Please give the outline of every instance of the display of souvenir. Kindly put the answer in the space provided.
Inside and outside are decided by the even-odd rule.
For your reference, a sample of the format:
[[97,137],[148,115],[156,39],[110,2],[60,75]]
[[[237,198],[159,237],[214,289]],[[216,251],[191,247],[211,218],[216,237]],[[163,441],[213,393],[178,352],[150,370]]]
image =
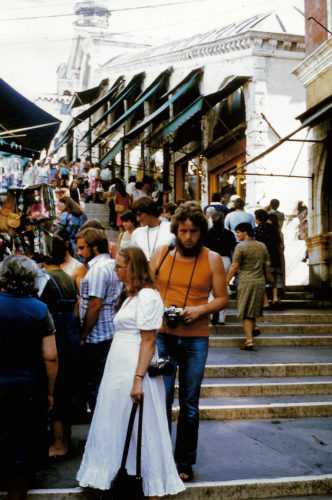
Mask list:
[[8,157],[0,156],[0,193],[4,193],[11,188],[18,188],[22,187],[23,171],[23,160],[19,158],[15,157]]
[[55,216],[54,202],[52,189],[48,185],[44,184],[35,184],[37,185],[30,186],[23,191],[24,203],[24,211],[27,222],[32,223],[36,223],[49,220],[53,220]]

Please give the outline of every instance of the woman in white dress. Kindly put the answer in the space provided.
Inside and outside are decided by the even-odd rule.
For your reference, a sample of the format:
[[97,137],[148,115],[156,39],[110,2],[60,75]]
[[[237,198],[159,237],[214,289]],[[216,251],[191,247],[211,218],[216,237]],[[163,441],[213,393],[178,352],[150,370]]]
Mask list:
[[[166,414],[164,385],[162,377],[150,378],[147,371],[150,361],[158,359],[156,344],[156,332],[162,326],[163,310],[163,303],[157,290],[153,288],[153,282],[145,255],[140,248],[128,246],[120,250],[116,258],[115,269],[119,280],[127,285],[128,297],[114,318],[115,333],[100,387],[96,406],[82,462],[77,477],[81,486],[97,488],[103,490],[108,489],[120,466],[130,412],[133,402],[138,402],[144,392],[144,402],[141,467],[143,480],[143,488],[145,496],[151,499],[171,494],[176,494],[185,489],[177,471],[173,456]],[[126,467],[129,474],[136,474],[136,452],[137,420],[136,416]]]

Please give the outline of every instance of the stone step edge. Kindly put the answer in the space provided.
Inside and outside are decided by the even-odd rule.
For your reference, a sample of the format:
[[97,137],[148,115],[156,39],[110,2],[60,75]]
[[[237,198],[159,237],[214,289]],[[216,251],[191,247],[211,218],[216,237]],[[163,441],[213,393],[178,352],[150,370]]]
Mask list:
[[[226,481],[187,483],[185,491],[177,495],[176,499],[183,500],[218,500],[248,500],[272,498],[293,497],[313,495],[322,495],[331,493],[332,487],[332,474],[319,475],[271,478],[251,479],[243,479]],[[28,490],[28,500],[69,500],[73,499],[77,496],[82,500],[91,500],[91,492],[85,490],[79,487],[74,488],[62,489],[52,489]],[[6,492],[0,492],[0,498],[5,498]],[[168,496],[166,498],[170,500],[175,497]]]
[[249,364],[225,365],[209,364],[205,366],[204,374],[205,378],[218,378],[222,377],[229,378],[233,378],[284,377],[329,376],[332,376],[332,364],[321,364],[317,363],[299,364],[290,364],[286,365],[282,364],[272,364]]
[[[332,382],[315,382],[281,383],[268,383],[264,382],[258,383],[254,383],[246,382],[242,384],[224,384],[220,383],[208,384],[203,383],[201,387],[201,398],[244,397],[270,397],[279,396],[326,395],[332,395]],[[179,389],[177,383],[175,386],[175,397],[178,397],[178,393]]]
[[[199,405],[200,420],[236,420],[280,418],[303,418],[326,417],[332,417],[332,402],[309,402],[291,403],[276,403],[256,404],[234,405]],[[176,422],[179,412],[179,406],[173,406],[172,411],[172,420]]]
[[[257,347],[290,347],[294,346],[301,347],[311,347],[332,346],[332,335],[326,336],[312,336],[302,337],[280,336],[277,334],[272,337],[260,336],[254,339],[255,345]],[[239,347],[244,343],[245,339],[244,337],[222,337],[224,336],[216,337],[214,336],[209,339],[209,348],[224,347]]]

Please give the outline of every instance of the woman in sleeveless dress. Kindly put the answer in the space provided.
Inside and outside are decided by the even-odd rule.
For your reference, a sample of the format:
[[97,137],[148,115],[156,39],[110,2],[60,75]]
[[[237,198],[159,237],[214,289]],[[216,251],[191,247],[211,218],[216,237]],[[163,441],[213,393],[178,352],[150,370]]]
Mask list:
[[69,451],[72,421],[84,415],[85,406],[82,388],[82,379],[80,373],[79,357],[80,351],[80,340],[78,324],[74,311],[78,296],[77,288],[73,279],[59,267],[65,259],[66,251],[65,241],[54,235],[52,242],[52,257],[45,257],[43,265],[46,270],[48,278],[43,289],[39,290],[40,300],[47,304],[52,316],[56,330],[55,334],[59,363],[59,368],[54,391],[54,405],[51,415],[54,441],[49,450],[50,456],[56,458],[65,457]]
[[74,258],[74,253],[70,239],[69,233],[65,228],[61,228],[56,230],[54,234],[62,238],[65,243],[66,247],[66,254],[64,262],[60,266],[61,269],[67,273],[70,277],[74,279],[79,293],[80,293],[80,289],[81,281],[84,277],[87,272],[87,269],[85,265]]
[[127,210],[123,214],[119,215],[123,225],[123,232],[120,233],[118,237],[117,246],[119,248],[123,248],[131,244],[131,239],[133,231],[138,227],[138,222],[137,224],[135,213],[131,210]]
[[[81,486],[104,490],[108,489],[120,466],[132,402],[139,401],[144,392],[144,404],[141,465],[144,495],[150,499],[184,491],[184,486],[178,474],[173,457],[166,413],[164,384],[161,376],[152,378],[146,373],[151,360],[157,360],[156,333],[162,324],[163,312],[163,303],[157,290],[153,288],[153,282],[145,255],[139,247],[129,247],[119,250],[115,267],[118,279],[127,284],[128,296],[115,317],[114,322],[116,331],[108,357],[82,462],[77,477]],[[136,420],[126,466],[129,474],[136,474],[136,448],[137,422]]]

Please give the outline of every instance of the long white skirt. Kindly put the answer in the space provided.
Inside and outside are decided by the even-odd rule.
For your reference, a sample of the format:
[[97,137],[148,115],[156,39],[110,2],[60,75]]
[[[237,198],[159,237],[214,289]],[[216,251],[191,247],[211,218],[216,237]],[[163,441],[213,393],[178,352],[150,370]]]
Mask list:
[[[115,335],[107,361],[97,400],[94,416],[91,425],[82,462],[77,477],[80,485],[84,487],[91,487],[104,490],[108,489],[120,466],[132,403],[130,396],[139,354],[141,336],[123,333],[118,331]],[[143,381],[144,403],[143,420],[141,474],[143,478],[143,488],[145,496],[163,496],[169,494],[176,494],[185,489],[176,469],[168,427],[165,404],[165,390],[162,377],[150,378],[147,374]],[[136,451],[138,410],[137,412],[126,467],[129,474],[136,474]]]

